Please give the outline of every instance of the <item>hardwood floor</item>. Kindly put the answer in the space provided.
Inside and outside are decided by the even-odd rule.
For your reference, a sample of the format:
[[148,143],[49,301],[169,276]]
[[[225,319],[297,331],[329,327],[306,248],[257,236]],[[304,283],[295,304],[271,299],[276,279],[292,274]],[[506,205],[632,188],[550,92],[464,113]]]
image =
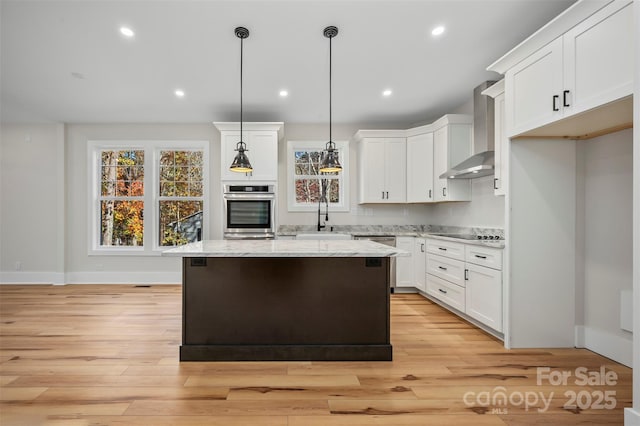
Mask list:
[[[392,343],[394,347],[394,362],[178,362],[178,350],[181,340],[181,286],[72,285],[68,286],[0,286],[1,330],[0,355],[0,425],[177,425],[250,426],[435,425],[623,425],[623,407],[631,406],[631,369],[581,349],[505,350],[498,341],[418,295],[392,295]],[[594,377],[601,367],[616,374],[616,384],[580,385],[575,375],[577,367],[586,367]],[[554,385],[544,378],[539,385],[537,367],[548,367],[553,378],[563,371],[572,372],[565,385]],[[596,409],[597,405],[614,405],[615,409]],[[575,394],[582,409],[569,399]],[[503,405],[499,395],[506,395],[508,402]]]

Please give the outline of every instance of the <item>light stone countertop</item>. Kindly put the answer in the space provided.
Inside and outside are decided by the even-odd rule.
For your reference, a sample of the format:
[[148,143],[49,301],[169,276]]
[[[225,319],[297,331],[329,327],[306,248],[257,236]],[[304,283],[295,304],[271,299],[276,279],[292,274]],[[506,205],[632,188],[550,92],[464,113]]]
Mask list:
[[434,239],[455,242],[466,244],[496,248],[501,249],[505,248],[505,240],[484,240],[480,239],[476,240],[462,239],[453,237],[445,236],[435,235],[428,233],[422,233],[417,235],[418,236],[424,238]]
[[[373,236],[419,237],[437,239],[473,245],[497,248],[501,249],[505,247],[504,230],[500,228],[467,227],[455,226],[433,225],[336,225],[331,227],[332,231],[327,230],[321,232],[332,233],[349,234],[354,237]],[[308,225],[281,225],[277,233],[277,237],[294,237],[298,234],[303,233],[305,234],[317,232],[314,226]],[[473,240],[437,235],[442,233],[453,234],[492,235],[498,235],[503,239],[481,239]]]
[[409,253],[403,250],[366,240],[207,240],[184,245],[167,250],[161,253],[165,256],[188,257],[386,257],[409,256]]

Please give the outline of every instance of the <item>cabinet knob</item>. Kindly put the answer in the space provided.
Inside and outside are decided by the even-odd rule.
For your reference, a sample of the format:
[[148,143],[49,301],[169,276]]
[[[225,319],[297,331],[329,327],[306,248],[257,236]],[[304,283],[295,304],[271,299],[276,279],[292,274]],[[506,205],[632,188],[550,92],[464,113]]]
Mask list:
[[428,194],[428,198],[431,199],[432,197],[432,191],[433,190],[429,189]]
[[441,293],[446,294],[447,294],[447,291],[440,288],[438,289]]
[[444,271],[447,271],[447,268],[442,266],[438,266],[438,268]]
[[467,281],[469,280],[468,275],[469,271],[470,270],[466,269],[464,271],[464,280]]
[[494,178],[493,181],[494,179],[494,188],[495,190],[499,189],[497,184],[498,182],[498,178]]
[[559,111],[559,107],[557,106],[557,102],[559,99],[559,95],[554,95],[552,98],[552,105],[553,111]]

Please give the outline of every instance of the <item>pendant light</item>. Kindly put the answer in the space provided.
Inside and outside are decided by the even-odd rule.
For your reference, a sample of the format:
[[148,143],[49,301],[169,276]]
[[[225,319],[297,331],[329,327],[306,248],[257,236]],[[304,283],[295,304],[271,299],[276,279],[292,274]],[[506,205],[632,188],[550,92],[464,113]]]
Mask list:
[[243,40],[249,36],[249,30],[243,27],[237,27],[235,30],[235,34],[240,40],[240,140],[237,144],[235,151],[238,152],[233,161],[230,167],[230,171],[242,173],[247,173],[253,170],[249,160],[245,152],[249,150],[246,149],[246,144],[242,141],[243,131],[243,84]]
[[325,37],[329,38],[329,141],[326,145],[326,152],[323,156],[319,171],[324,173],[339,172],[343,169],[339,161],[338,154],[335,149],[335,144],[332,140],[332,89],[332,57],[331,44],[332,38],[338,34],[338,28],[334,26],[329,26],[324,29],[323,33]]

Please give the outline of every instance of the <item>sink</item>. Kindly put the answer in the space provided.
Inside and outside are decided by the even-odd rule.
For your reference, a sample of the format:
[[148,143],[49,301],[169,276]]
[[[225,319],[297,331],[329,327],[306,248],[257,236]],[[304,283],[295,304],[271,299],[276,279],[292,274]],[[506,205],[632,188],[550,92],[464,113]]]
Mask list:
[[313,233],[309,233],[297,234],[296,237],[297,240],[351,240],[352,236],[349,234],[340,233],[324,232],[317,232]]

